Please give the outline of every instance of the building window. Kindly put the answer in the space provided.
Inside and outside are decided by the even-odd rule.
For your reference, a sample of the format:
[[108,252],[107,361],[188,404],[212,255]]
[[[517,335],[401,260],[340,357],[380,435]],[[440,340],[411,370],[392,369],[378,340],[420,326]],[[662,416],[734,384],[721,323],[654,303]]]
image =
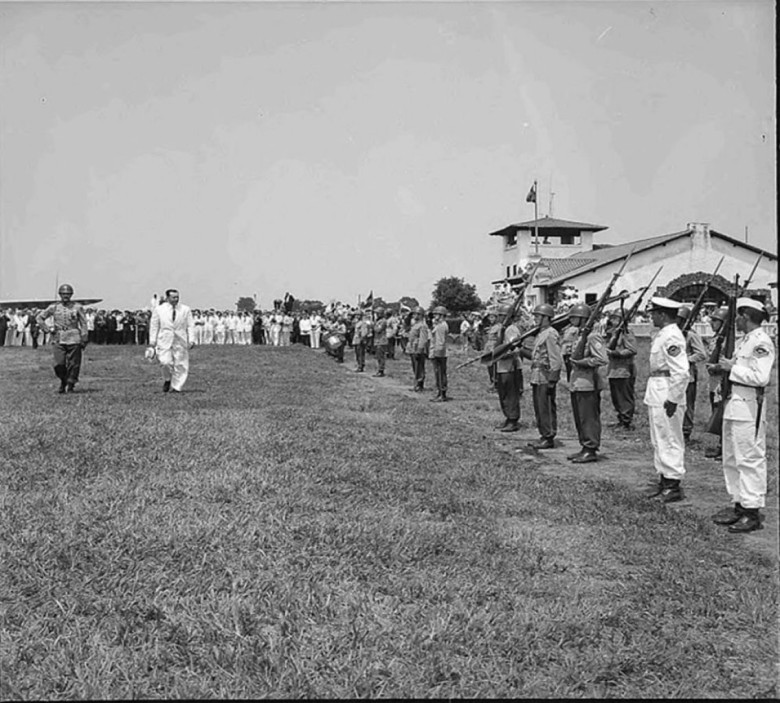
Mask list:
[[585,296],[585,303],[588,305],[592,305],[596,303],[598,299],[598,298],[597,294],[593,293],[586,293]]
[[511,268],[508,266],[507,265],[506,272],[506,277],[509,278],[511,274],[510,275]]
[[517,264],[513,265],[513,275],[517,275]]
[[573,245],[574,243],[574,235],[573,235],[566,234],[561,236],[561,244],[564,245]]
[[517,245],[517,236],[516,232],[506,235],[505,240],[505,248],[511,248]]

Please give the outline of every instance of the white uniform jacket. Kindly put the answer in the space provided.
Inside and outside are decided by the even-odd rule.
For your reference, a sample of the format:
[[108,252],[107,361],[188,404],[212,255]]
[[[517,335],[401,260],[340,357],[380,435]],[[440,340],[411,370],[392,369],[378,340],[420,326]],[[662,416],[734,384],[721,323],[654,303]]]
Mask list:
[[735,364],[730,371],[729,379],[732,383],[731,394],[724,408],[724,418],[731,420],[746,420],[755,421],[757,410],[757,389],[767,386],[770,382],[771,372],[775,357],[775,350],[771,339],[762,328],[756,328],[748,333],[739,341],[734,354]]
[[678,326],[674,323],[670,323],[661,328],[652,340],[649,361],[650,366],[644,401],[645,405],[653,407],[661,407],[667,400],[680,406],[685,406],[686,401],[685,394],[689,379],[689,363],[686,351],[686,341]]
[[194,320],[189,307],[180,303],[176,307],[176,319],[172,320],[173,307],[166,301],[153,309],[150,326],[149,339],[150,346],[155,346],[158,351],[171,349],[174,345],[188,347],[190,343],[194,341]]

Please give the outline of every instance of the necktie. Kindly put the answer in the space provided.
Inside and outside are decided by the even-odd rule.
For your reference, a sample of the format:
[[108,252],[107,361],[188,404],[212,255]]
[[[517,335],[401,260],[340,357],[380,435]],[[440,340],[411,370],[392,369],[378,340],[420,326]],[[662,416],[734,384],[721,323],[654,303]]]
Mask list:
[[174,322],[176,319],[176,310],[175,306],[173,306],[172,319]]

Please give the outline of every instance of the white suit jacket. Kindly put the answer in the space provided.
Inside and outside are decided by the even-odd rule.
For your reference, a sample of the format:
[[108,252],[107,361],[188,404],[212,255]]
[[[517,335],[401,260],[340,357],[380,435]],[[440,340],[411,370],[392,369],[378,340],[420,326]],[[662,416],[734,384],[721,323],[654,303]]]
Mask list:
[[177,304],[176,309],[176,320],[172,319],[173,308],[169,303],[165,302],[156,307],[152,312],[149,341],[150,346],[156,346],[158,350],[170,349],[175,342],[186,347],[194,340],[194,320],[190,308],[183,304]]

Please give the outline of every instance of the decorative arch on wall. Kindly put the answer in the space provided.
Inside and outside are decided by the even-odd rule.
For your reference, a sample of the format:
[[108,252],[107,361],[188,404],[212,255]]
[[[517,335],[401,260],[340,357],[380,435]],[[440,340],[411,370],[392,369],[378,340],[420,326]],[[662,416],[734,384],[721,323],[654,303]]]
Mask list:
[[727,304],[729,295],[733,292],[734,286],[733,282],[718,274],[713,277],[710,272],[697,272],[684,274],[672,280],[664,286],[658,288],[656,294],[660,296],[674,299],[683,302],[694,302],[706,284],[709,283],[709,289],[703,301],[718,306]]

